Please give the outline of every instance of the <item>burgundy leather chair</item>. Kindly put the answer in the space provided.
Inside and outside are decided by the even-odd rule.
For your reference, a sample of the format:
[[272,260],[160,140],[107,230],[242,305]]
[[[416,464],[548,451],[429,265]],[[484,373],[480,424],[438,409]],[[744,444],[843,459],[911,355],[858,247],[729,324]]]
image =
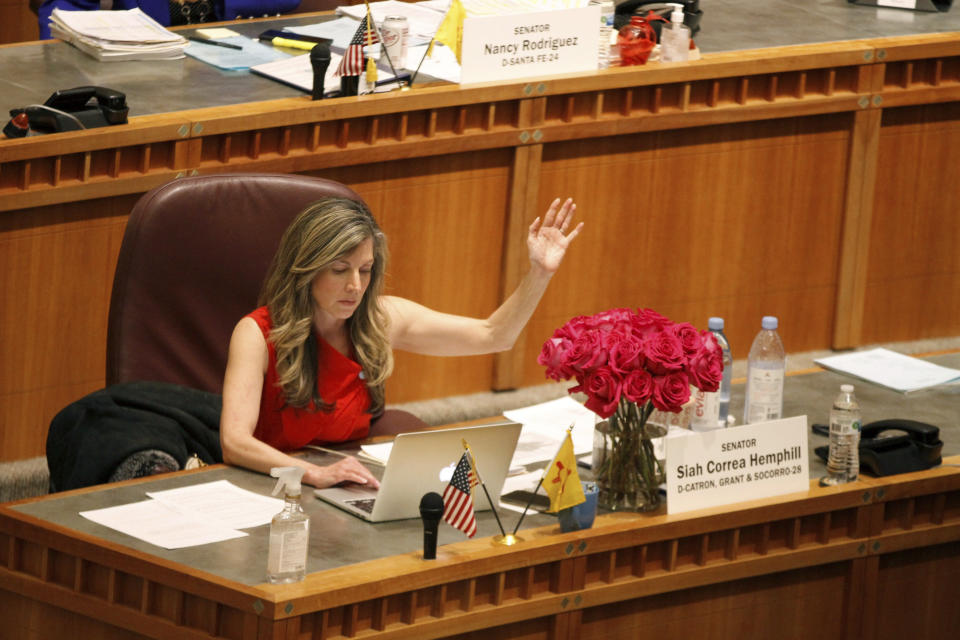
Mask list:
[[[270,174],[232,174],[190,177],[172,181],[145,194],[133,208],[124,235],[115,274],[108,322],[106,384],[145,380],[167,382],[221,394],[230,336],[238,320],[255,308],[261,286],[284,229],[305,206],[328,195],[362,200],[354,191],[335,181],[305,176]],[[425,424],[409,414],[381,421],[377,434],[414,429]]]

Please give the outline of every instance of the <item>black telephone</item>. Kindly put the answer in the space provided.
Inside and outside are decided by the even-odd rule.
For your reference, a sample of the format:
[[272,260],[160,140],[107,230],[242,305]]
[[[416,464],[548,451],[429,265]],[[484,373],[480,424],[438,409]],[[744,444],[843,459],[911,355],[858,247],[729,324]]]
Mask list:
[[691,29],[691,36],[698,33],[703,12],[699,7],[699,0],[677,0],[671,3],[660,0],[626,0],[617,4],[615,8],[614,28],[618,30],[623,26],[629,23],[632,15],[646,16],[649,11],[653,11],[658,16],[663,18],[665,22],[657,20],[650,22],[659,39],[661,26],[670,21],[672,12],[674,8],[672,5],[679,4],[683,6],[684,16],[684,24]]
[[126,123],[129,110],[123,93],[109,88],[93,86],[84,86],[55,92],[41,105],[32,105],[22,108],[10,110],[11,120],[3,130],[6,137],[21,137],[27,134],[27,130],[20,126],[21,118],[15,127],[14,119],[21,114],[25,114],[29,123],[29,129],[41,133],[47,133],[78,130]]
[[[885,476],[927,469],[940,464],[943,443],[939,437],[939,428],[922,422],[904,419],[888,419],[866,424],[861,429],[859,452],[861,470],[865,470],[876,476]],[[814,424],[811,430],[820,435],[829,436],[829,429],[826,425]],[[813,451],[826,462],[829,452],[829,446],[820,446]]]

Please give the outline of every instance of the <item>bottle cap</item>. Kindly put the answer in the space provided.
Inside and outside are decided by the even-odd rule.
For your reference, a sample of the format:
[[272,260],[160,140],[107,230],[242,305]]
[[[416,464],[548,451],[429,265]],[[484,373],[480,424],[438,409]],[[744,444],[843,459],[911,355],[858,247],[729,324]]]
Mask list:
[[724,319],[720,317],[710,317],[708,320],[708,329],[712,331],[722,331],[724,328]]
[[301,492],[301,480],[305,470],[299,467],[276,467],[271,468],[270,475],[279,479],[272,493],[275,496],[283,489],[288,496],[299,496]]
[[674,7],[671,14],[671,22],[674,24],[682,24],[684,21],[684,12],[683,5],[679,3],[664,3],[668,6]]
[[761,323],[762,329],[767,330],[776,330],[778,327],[778,318],[775,316],[764,316]]
[[854,389],[854,386],[850,384],[845,384],[841,385],[841,391],[844,393],[853,393]]

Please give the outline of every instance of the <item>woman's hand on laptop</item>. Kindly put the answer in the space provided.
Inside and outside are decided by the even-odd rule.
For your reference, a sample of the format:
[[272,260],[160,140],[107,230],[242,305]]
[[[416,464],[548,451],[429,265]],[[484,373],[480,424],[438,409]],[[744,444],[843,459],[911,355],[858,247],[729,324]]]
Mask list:
[[365,486],[375,489],[379,489],[379,481],[369,470],[354,457],[345,457],[336,463],[326,466],[314,466],[306,471],[303,478],[304,482],[318,488],[324,488],[347,482]]

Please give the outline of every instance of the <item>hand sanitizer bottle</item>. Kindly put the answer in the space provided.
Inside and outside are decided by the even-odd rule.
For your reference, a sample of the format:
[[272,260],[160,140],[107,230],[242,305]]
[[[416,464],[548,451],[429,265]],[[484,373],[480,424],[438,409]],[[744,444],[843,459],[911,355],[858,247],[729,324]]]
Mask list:
[[270,528],[267,573],[268,582],[275,584],[297,582],[305,578],[309,540],[309,518],[304,512],[300,503],[301,481],[304,469],[297,467],[276,467],[271,469],[271,476],[279,479],[272,494],[277,495],[282,488],[284,492],[284,508],[272,520]]
[[684,16],[682,5],[673,4],[674,9],[671,14],[671,23],[662,27],[660,45],[661,62],[683,62],[689,60],[689,49],[691,32],[689,28],[683,24]]

